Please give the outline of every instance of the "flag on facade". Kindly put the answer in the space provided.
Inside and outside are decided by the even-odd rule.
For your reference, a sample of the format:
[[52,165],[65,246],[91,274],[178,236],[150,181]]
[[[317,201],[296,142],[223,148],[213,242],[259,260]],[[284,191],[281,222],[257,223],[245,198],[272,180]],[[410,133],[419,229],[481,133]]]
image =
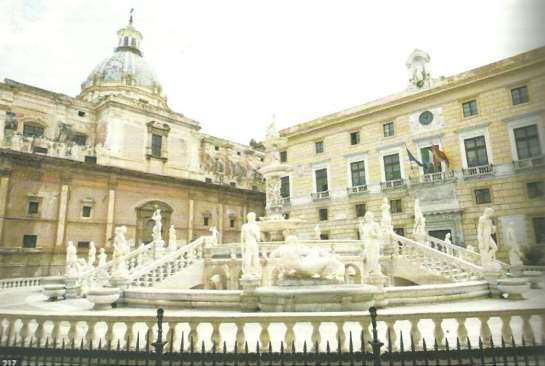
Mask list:
[[417,165],[422,167],[423,166],[422,162],[418,161],[415,157],[410,151],[406,145],[406,149],[409,159],[410,162],[415,162]]
[[439,146],[437,145],[433,145],[432,147],[432,151],[434,164],[440,164],[443,160],[447,165],[448,166],[449,164],[449,160],[447,156],[444,151],[440,150]]

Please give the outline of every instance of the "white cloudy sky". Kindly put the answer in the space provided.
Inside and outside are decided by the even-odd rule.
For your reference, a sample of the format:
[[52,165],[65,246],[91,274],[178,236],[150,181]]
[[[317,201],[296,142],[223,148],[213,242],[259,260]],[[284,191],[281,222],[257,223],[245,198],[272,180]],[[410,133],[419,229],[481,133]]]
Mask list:
[[111,53],[116,41],[115,32],[127,23],[129,8],[135,7],[135,25],[144,35],[144,56],[156,71],[168,96],[171,108],[201,122],[204,132],[246,143],[253,137],[261,140],[266,125],[274,112],[280,127],[286,127],[396,92],[406,87],[405,60],[414,47],[422,49],[431,54],[433,74],[447,76],[507,57],[545,44],[545,14],[542,0],[343,1],[247,0],[219,1],[69,0],[0,0],[0,78],[8,78],[70,95],[77,95],[80,84],[96,64]]

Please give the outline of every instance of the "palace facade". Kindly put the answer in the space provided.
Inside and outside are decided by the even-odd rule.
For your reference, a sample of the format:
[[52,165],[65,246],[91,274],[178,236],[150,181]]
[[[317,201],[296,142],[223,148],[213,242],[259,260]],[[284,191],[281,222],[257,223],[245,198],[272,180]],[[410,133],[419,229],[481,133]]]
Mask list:
[[9,80],[0,83],[0,277],[14,277],[56,274],[64,271],[64,254],[67,242],[72,241],[78,246],[80,255],[84,255],[91,241],[110,251],[114,227],[122,225],[128,226],[128,237],[136,244],[150,241],[153,224],[151,216],[155,209],[160,208],[163,216],[163,237],[168,243],[169,227],[174,225],[179,243],[186,243],[199,236],[208,235],[212,226],[219,228],[219,242],[238,241],[240,227],[247,212],[253,211],[262,216],[264,209],[263,179],[258,171],[265,155],[259,145],[246,146],[202,133],[198,122],[170,109],[160,83],[142,55],[141,46],[142,34],[133,27],[132,18],[129,25],[119,30],[115,51],[95,68],[81,86],[81,92],[76,98]]
[[288,141],[280,150],[280,160],[292,166],[294,172],[282,179],[282,193],[286,215],[306,220],[304,235],[313,239],[315,224],[319,224],[322,239],[356,238],[358,221],[369,209],[380,219],[380,209],[384,196],[389,200],[395,231],[411,237],[414,218],[414,201],[418,198],[425,215],[428,234],[442,239],[450,232],[454,243],[477,247],[477,221],[486,206],[495,209],[499,258],[505,259],[507,254],[504,238],[507,227],[512,224],[521,245],[529,244],[533,251],[530,260],[539,261],[545,241],[545,49],[540,48],[450,77],[432,78],[429,57],[424,51],[414,50],[406,64],[409,75],[409,86],[402,92],[282,130],[279,134]]

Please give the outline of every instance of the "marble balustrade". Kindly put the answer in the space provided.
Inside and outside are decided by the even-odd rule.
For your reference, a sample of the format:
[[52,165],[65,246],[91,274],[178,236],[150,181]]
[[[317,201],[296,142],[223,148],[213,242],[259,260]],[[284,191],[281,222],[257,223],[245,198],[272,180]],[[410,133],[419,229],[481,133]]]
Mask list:
[[0,289],[10,288],[29,287],[37,287],[41,285],[41,282],[44,277],[31,277],[27,278],[18,278],[0,279]]
[[[170,315],[166,312],[163,325],[164,340],[172,341],[172,350],[179,351],[183,345],[184,351],[190,347],[189,339],[194,340],[194,350],[200,350],[202,342],[208,351],[215,344],[222,350],[224,341],[229,352],[236,345],[239,350],[247,343],[249,349],[253,351],[259,341],[262,349],[271,343],[274,350],[279,350],[281,341],[291,349],[292,343],[299,352],[306,345],[308,350],[313,350],[317,343],[320,350],[325,350],[328,342],[332,351],[337,349],[339,340],[342,349],[348,349],[351,338],[354,350],[361,350],[362,336],[366,350],[371,336],[370,318],[367,312],[337,313],[242,313],[222,314],[216,313],[181,315]],[[477,347],[479,336],[487,346],[492,339],[495,345],[501,344],[502,336],[508,346],[513,338],[519,345],[523,336],[526,344],[539,343],[543,344],[545,331],[545,308],[511,310],[412,313],[378,312],[378,332],[380,340],[387,344],[388,332],[394,350],[400,349],[402,337],[405,350],[410,347],[412,338],[417,348],[421,348],[423,339],[429,348],[433,347],[435,338],[441,348],[447,340],[451,348],[456,346],[457,337],[464,348],[468,342]],[[0,344],[16,346],[43,345],[61,347],[63,343],[69,346],[74,343],[76,347],[107,346],[127,348],[145,347],[146,334],[148,333],[150,343],[156,340],[156,316],[139,314],[123,315],[113,313],[91,314],[87,313],[51,314],[40,314],[27,311],[13,312],[4,311],[0,316]]]

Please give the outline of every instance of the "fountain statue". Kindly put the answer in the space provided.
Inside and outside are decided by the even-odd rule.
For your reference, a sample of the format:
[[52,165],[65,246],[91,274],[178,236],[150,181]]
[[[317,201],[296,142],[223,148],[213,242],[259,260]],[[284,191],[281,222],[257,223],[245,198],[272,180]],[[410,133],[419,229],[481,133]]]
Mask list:
[[365,267],[368,275],[382,275],[381,265],[379,261],[380,255],[380,243],[382,236],[380,225],[374,220],[374,216],[371,211],[367,211],[362,222],[360,224],[360,233],[364,246],[364,259],[366,264]]
[[96,247],[94,241],[91,241],[89,246],[88,257],[88,264],[91,266],[93,266],[96,260]]
[[451,233],[449,232],[447,232],[444,238],[444,242],[450,245],[451,243],[452,245],[451,238]]
[[426,238],[427,234],[425,226],[425,218],[420,208],[419,199],[415,199],[414,212],[415,217],[415,221],[413,229],[414,237],[416,241],[422,243],[426,242]]
[[260,240],[260,228],[256,221],[256,215],[253,211],[247,214],[247,223],[243,224],[241,228],[241,240],[242,248],[241,246],[242,260],[242,279],[252,279],[259,278],[261,270],[259,259],[259,250],[258,243]]
[[496,228],[492,220],[495,211],[491,208],[485,208],[483,214],[479,219],[477,231],[478,233],[478,244],[481,261],[481,265],[488,270],[497,270],[498,266],[496,260],[495,254],[497,250],[497,245],[492,236],[496,232]]
[[66,265],[65,274],[68,276],[77,276],[78,272],[77,267],[77,263],[78,259],[77,254],[77,250],[75,246],[74,245],[73,241],[69,241],[67,246],[66,253]]
[[128,245],[127,241],[125,237],[127,230],[126,226],[120,226],[115,228],[114,242],[113,246],[114,246],[112,261],[113,263],[112,274],[118,277],[123,277],[128,274],[128,270],[127,263],[124,256],[128,254],[130,249]]
[[318,224],[316,224],[314,228],[314,232],[315,240],[321,240],[321,232],[320,225]]
[[390,206],[389,201],[387,197],[383,197],[383,201],[381,207],[382,212],[381,225],[382,230],[385,234],[389,233],[393,231],[392,219],[391,217]]
[[154,221],[154,225],[152,231],[152,238],[154,242],[158,242],[162,240],[162,220],[161,211],[160,209],[156,209],[153,214],[151,219]]
[[209,239],[208,244],[211,246],[215,246],[218,244],[218,240],[219,232],[216,227],[217,226],[214,226],[210,227],[209,231],[211,234],[209,237]]
[[274,261],[275,267],[279,272],[280,279],[304,279],[327,280],[333,280],[338,283],[343,283],[345,272],[344,264],[333,254],[322,248],[311,248],[300,243],[295,235],[289,235],[286,240],[286,244],[280,246],[270,253],[268,259]]
[[169,241],[168,248],[169,252],[173,252],[177,250],[177,245],[176,240],[177,242],[176,234],[176,230],[174,226],[175,225],[171,225],[169,229]]
[[509,222],[506,233],[506,242],[509,247],[509,261],[511,266],[522,266],[523,264],[521,257],[523,256],[519,244],[518,239],[515,234],[515,230],[513,222]]
[[107,255],[104,248],[100,248],[98,256],[98,262],[97,266],[99,266],[100,267],[105,265],[107,261]]

